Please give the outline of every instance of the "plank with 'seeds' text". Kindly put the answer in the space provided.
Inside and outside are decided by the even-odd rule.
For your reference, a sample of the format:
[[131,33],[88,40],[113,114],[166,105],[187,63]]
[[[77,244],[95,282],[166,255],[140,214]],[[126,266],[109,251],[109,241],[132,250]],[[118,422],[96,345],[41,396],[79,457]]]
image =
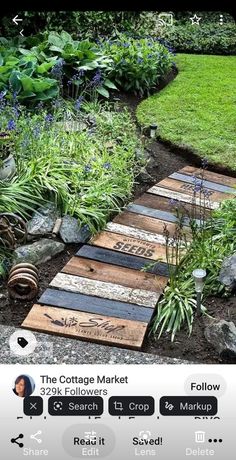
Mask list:
[[[185,218],[184,231],[188,241],[192,241],[189,217],[194,215],[199,226],[200,221],[209,217],[212,209],[217,209],[222,200],[235,197],[236,179],[209,171],[202,171],[197,168],[186,166],[155,185],[132,203],[127,204],[126,209],[109,222],[104,230],[93,237],[88,243],[83,245],[51,282],[46,290],[32,308],[21,326],[25,328],[72,338],[121,347],[141,349],[148,326],[155,312],[156,305],[168,282],[169,267],[166,261],[166,239],[163,233],[164,226],[170,236],[169,244],[172,246],[176,228],[176,209],[180,209]],[[195,183],[201,183],[206,194],[194,192]]]

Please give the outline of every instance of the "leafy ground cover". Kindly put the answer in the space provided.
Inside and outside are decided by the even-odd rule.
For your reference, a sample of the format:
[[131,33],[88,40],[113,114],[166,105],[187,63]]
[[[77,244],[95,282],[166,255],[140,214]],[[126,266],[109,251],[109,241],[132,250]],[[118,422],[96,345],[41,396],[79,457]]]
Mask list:
[[92,103],[83,103],[83,108],[79,107],[78,102],[74,105],[58,101],[51,113],[40,107],[34,113],[30,113],[20,106],[6,105],[0,115],[1,130],[11,132],[11,141],[14,146],[14,155],[17,165],[17,174],[10,180],[0,182],[0,212],[14,212],[24,217],[28,216],[33,209],[45,200],[53,200],[64,213],[68,213],[78,218],[81,224],[88,225],[94,232],[102,227],[111,213],[119,210],[123,203],[129,198],[132,188],[135,175],[139,167],[135,155],[135,150],[140,144],[137,138],[135,126],[127,110],[120,112],[111,106]]
[[175,58],[179,72],[175,80],[160,92],[141,102],[137,110],[138,121],[144,126],[153,123],[158,123],[160,139],[169,141],[180,147],[189,148],[202,157],[207,157],[210,162],[219,164],[236,170],[236,134],[235,130],[236,120],[235,106],[236,96],[235,80],[236,76],[235,56],[213,56],[180,54]]

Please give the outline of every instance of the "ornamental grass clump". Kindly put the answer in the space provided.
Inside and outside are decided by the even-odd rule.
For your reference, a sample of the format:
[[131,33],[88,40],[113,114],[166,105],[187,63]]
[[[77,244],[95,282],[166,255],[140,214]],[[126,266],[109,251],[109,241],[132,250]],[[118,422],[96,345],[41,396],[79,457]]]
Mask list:
[[[183,327],[187,327],[188,334],[191,334],[197,307],[196,303],[194,281],[192,275],[193,270],[200,268],[205,269],[207,274],[204,285],[201,308],[202,313],[209,316],[203,303],[208,295],[216,295],[225,296],[229,295],[229,291],[219,280],[219,274],[224,258],[236,251],[236,204],[234,199],[226,200],[220,205],[219,209],[211,211],[210,191],[205,187],[204,170],[207,165],[203,159],[203,168],[199,175],[193,178],[193,191],[191,207],[189,212],[182,203],[171,200],[170,204],[174,207],[177,218],[176,228],[170,245],[171,240],[168,230],[164,227],[164,234],[166,238],[166,257],[169,270],[169,281],[164,291],[163,296],[157,307],[157,312],[151,327],[151,332],[156,338],[160,338],[164,331],[171,334],[171,341],[174,341],[176,333]],[[180,254],[180,247],[186,248],[184,253]],[[185,227],[186,221],[186,214],[189,227]]]

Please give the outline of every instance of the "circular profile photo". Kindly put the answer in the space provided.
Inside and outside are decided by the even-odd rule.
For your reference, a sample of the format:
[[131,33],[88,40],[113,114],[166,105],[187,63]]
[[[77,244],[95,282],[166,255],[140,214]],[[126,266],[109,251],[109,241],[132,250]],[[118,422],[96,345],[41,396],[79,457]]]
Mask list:
[[14,383],[14,386],[13,391],[15,394],[16,395],[23,398],[26,397],[30,396],[34,391],[35,389],[35,385],[34,381],[30,376],[22,374],[17,377]]

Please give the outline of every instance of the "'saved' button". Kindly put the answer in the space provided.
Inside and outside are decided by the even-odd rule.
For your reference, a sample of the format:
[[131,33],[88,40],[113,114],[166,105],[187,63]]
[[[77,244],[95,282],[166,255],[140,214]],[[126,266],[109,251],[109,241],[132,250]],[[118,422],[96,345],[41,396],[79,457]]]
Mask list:
[[218,402],[216,397],[206,396],[193,397],[179,396],[165,396],[160,399],[160,411],[161,415],[168,416],[212,416],[217,414],[218,408]]
[[154,398],[149,396],[114,396],[109,398],[109,411],[110,415],[117,416],[148,416],[153,415],[155,405]]

